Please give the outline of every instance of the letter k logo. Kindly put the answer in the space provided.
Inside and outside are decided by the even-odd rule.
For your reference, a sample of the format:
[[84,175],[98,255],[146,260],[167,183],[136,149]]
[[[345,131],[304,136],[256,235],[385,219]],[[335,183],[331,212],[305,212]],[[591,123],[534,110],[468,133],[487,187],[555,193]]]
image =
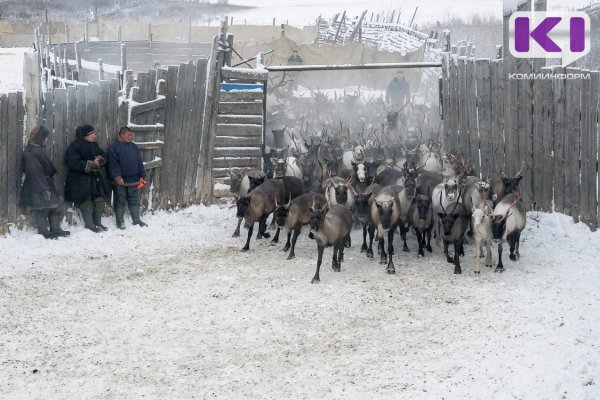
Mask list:
[[559,17],[546,17],[529,35],[530,26],[530,19],[527,17],[519,17],[515,19],[515,48],[517,52],[528,52],[530,48],[530,43],[529,36],[535,40],[546,52],[560,52],[561,49],[547,34],[563,19]]

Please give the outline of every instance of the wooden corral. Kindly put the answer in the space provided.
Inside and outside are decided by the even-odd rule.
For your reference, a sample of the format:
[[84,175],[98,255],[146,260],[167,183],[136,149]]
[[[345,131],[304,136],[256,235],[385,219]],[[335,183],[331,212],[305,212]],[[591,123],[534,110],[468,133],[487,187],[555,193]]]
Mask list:
[[[544,67],[528,60],[502,59],[493,60],[459,56],[460,46],[456,52],[442,54],[442,105],[445,147],[459,149],[470,161],[476,172],[485,178],[498,170],[513,176],[525,162],[524,176],[521,185],[523,198],[528,209],[547,211],[555,210],[573,216],[575,221],[583,221],[593,229],[597,228],[599,221],[597,186],[600,181],[598,173],[598,119],[600,72],[560,67]],[[540,74],[532,78],[531,73]]]

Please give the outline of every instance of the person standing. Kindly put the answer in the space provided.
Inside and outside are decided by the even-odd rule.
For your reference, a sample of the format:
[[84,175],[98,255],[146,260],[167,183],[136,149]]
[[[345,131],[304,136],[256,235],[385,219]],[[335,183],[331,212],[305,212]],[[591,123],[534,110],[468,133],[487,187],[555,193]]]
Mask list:
[[22,185],[19,204],[28,212],[32,212],[38,233],[42,235],[47,239],[55,239],[62,236],[68,236],[71,232],[62,230],[60,226],[63,217],[63,213],[59,206],[61,200],[60,195],[54,184],[53,178],[57,171],[45,147],[50,133],[44,126],[36,126],[31,130],[28,144],[24,150],[22,158],[22,166],[25,179]]
[[137,185],[146,185],[146,176],[141,155],[138,147],[133,141],[134,136],[132,130],[125,126],[120,129],[117,138],[111,145],[108,150],[107,159],[107,164],[109,176],[115,183],[114,194],[114,207],[117,227],[120,229],[125,229],[124,220],[124,214],[125,204],[128,205],[132,220],[134,225],[147,226],[140,218],[140,190]]
[[101,221],[105,206],[106,189],[100,171],[105,164],[105,153],[96,142],[97,134],[94,127],[86,124],[76,128],[76,138],[67,149],[65,159],[69,170],[65,184],[64,192],[66,201],[72,202],[80,209],[85,228],[97,233],[108,229]]
[[386,102],[390,104],[395,109],[402,107],[410,101],[410,87],[408,81],[406,81],[403,71],[398,71],[396,76],[390,81],[386,89]]

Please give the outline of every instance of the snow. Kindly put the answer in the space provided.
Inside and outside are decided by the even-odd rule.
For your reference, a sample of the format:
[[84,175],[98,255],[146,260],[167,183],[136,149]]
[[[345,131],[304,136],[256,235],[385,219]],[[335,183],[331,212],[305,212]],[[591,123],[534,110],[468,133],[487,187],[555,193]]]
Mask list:
[[23,90],[23,61],[24,53],[33,50],[30,48],[0,48],[0,93],[3,93]]
[[330,270],[331,249],[326,249],[320,284],[309,284],[315,269],[315,243],[307,238],[306,227],[298,240],[295,260],[287,261],[280,247],[252,238],[250,253],[240,252],[246,237],[230,238],[236,221],[234,208],[194,206],[176,213],[160,212],[142,217],[150,227],[117,230],[112,219],[104,219],[109,231],[98,235],[74,226],[71,237],[49,242],[31,230],[17,231],[0,240],[0,288],[0,310],[3,320],[0,342],[0,397],[5,398],[100,398],[282,398],[381,399],[404,398],[459,399],[554,398],[593,399],[600,397],[599,333],[600,235],[562,215],[530,213],[517,264],[506,259],[506,272],[497,275],[485,267],[480,275],[473,275],[473,245],[467,245],[462,275],[454,275],[439,249],[418,260],[414,237],[409,238],[411,253],[395,255],[397,275],[387,275],[383,266],[359,253],[360,230],[353,230],[353,248],[346,250],[341,274]]

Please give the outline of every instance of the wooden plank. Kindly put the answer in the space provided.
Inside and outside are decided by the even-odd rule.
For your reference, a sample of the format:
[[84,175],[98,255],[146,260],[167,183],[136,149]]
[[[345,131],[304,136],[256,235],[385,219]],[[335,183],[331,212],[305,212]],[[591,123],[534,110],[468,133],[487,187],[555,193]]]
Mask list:
[[10,135],[9,131],[8,118],[9,111],[8,104],[8,95],[5,93],[1,93],[0,96],[0,224],[4,221],[8,221],[8,188],[9,184],[8,165],[8,136]]
[[75,126],[83,125],[87,119],[86,109],[87,97],[87,87],[80,86],[76,86],[77,90],[76,97],[76,111]]
[[[519,155],[519,94],[519,82],[515,79],[511,79],[507,76],[505,80],[504,107],[505,131],[505,169],[503,172],[512,177],[517,171],[520,164]],[[505,71],[510,75],[518,72],[518,65],[522,65],[521,59],[517,60],[509,57],[504,61],[509,63],[504,65]]]
[[218,53],[219,39],[218,35],[215,35],[212,42],[211,55],[208,62],[208,80],[206,86],[207,95],[204,107],[204,118],[202,127],[201,150],[203,152],[204,158],[199,165],[196,183],[197,192],[195,202],[201,201],[205,204],[209,204],[212,200],[212,170],[213,166],[212,155],[212,149],[214,145],[214,138],[216,135],[216,115],[218,115],[218,108],[219,96],[218,85],[221,80],[220,68],[222,64]]
[[178,149],[179,138],[176,131],[176,91],[177,85],[178,67],[174,66],[169,66],[167,70],[166,87],[166,96],[167,103],[165,111],[165,123],[164,137],[165,145],[162,150],[163,166],[159,184],[161,188],[159,200],[162,207],[166,208],[171,204],[175,204],[174,200],[171,196],[172,188],[175,184],[172,174],[176,164],[176,156]]
[[[566,163],[565,176],[565,214],[570,215],[574,218],[575,222],[579,222],[579,203],[580,171],[579,166],[580,156],[581,130],[580,120],[581,104],[581,96],[582,82],[580,78],[575,79],[567,79],[566,86],[566,125],[569,131],[568,138],[565,138],[565,159]],[[578,73],[580,69],[572,68],[567,68],[567,74],[572,73]]]
[[136,142],[136,144],[140,150],[153,149],[162,149],[164,146],[164,142],[160,141],[155,141],[153,142]]
[[197,189],[196,186],[196,176],[200,159],[203,156],[200,151],[202,122],[203,113],[206,94],[206,84],[207,60],[199,59],[196,64],[193,98],[191,133],[190,143],[191,157],[188,161],[185,174],[184,193],[183,192],[184,200],[188,203],[194,203]]
[[98,122],[96,127],[97,133],[97,142],[101,148],[107,148],[107,144],[109,143],[109,139],[110,133],[108,129],[108,115],[115,112],[110,103],[110,85],[109,81],[104,80],[99,82],[98,114]]
[[[44,113],[43,124],[52,134],[54,127],[54,91],[50,91],[46,92],[44,106]],[[52,156],[52,150],[54,139],[53,137],[50,137],[49,141],[48,150]]]
[[493,173],[496,174],[498,170],[501,171],[505,169],[505,163],[504,150],[505,144],[504,121],[504,90],[505,86],[503,60],[496,60],[491,63],[492,94],[491,92],[492,102],[492,157]]
[[212,171],[212,177],[215,178],[226,178],[230,176],[230,170],[227,168],[213,168]]
[[232,158],[226,160],[222,158],[213,158],[213,168],[227,168],[228,166],[232,168],[246,168],[244,167],[260,168],[261,161],[260,158],[251,157],[246,157],[242,158]]
[[[547,212],[551,211],[552,203],[552,175],[550,174],[548,179],[547,170],[552,170],[552,112],[553,108],[552,101],[552,84],[550,79],[540,79],[533,82],[533,124],[532,145],[533,149],[532,162],[532,172],[534,177],[533,184],[533,209]],[[550,73],[551,69],[543,68],[541,73]]]
[[67,91],[64,89],[54,89],[54,147],[53,162],[57,169],[57,173],[54,178],[54,182],[59,192],[62,192],[66,178],[67,170],[64,164],[64,157],[68,146],[75,138],[75,128],[70,128],[66,125],[67,119]]
[[145,170],[148,171],[153,169],[158,168],[162,166],[162,159],[158,158],[153,159],[153,160],[146,162],[143,163],[144,167]]
[[582,75],[588,76],[588,79],[582,79],[581,106],[581,174],[580,197],[580,214],[582,222],[586,223],[593,230],[597,229],[597,219],[596,212],[597,208],[596,199],[596,173],[595,169],[597,155],[596,152],[596,125],[597,85],[597,80],[593,82],[592,73],[588,70],[582,70]]
[[164,124],[160,123],[144,125],[140,125],[137,123],[131,123],[127,126],[135,133],[146,133],[150,132],[161,131],[165,129]]
[[109,144],[114,140],[117,135],[120,125],[118,121],[119,95],[120,97],[119,88],[119,79],[112,79],[110,83],[109,102],[110,110],[107,128],[107,132],[108,136],[107,140]]
[[472,167],[475,171],[475,175],[479,176],[481,169],[479,155],[479,147],[478,122],[477,124],[478,113],[476,104],[477,96],[475,65],[475,59],[471,58],[466,61],[466,73],[465,78],[466,82],[467,110],[467,123],[469,139],[469,152],[468,156]]
[[450,113],[449,92],[449,53],[443,52],[441,61],[442,65],[441,96],[441,101],[440,108],[442,113],[443,129],[443,137],[445,141],[448,141],[450,124],[449,117]]
[[262,101],[263,95],[263,91],[226,91],[220,90],[220,98],[221,102],[247,102]]
[[131,106],[130,111],[131,109],[131,115],[135,115],[143,113],[150,111],[155,111],[159,108],[166,107],[166,98],[158,98],[156,99],[147,101],[147,102],[135,104]]
[[[553,86],[554,122],[554,137],[553,141],[554,145],[554,168],[553,172],[554,206],[555,211],[562,213],[564,210],[565,204],[564,200],[565,196],[565,172],[566,167],[565,158],[565,140],[567,135],[566,120],[566,89],[565,80],[557,79],[553,79]],[[554,67],[553,72],[556,74],[565,74],[565,67]]]
[[[533,183],[532,156],[533,149],[532,138],[532,133],[533,121],[532,117],[533,111],[533,83],[532,79],[522,79],[518,81],[518,104],[517,102],[518,114],[517,120],[518,126],[518,139],[512,141],[518,154],[514,168],[513,175],[517,172],[522,162],[526,163],[523,174],[523,178],[520,183],[522,197],[526,210],[532,210],[532,204]],[[530,60],[526,59],[520,59],[517,65],[519,73],[528,74],[532,73],[532,64]]]
[[598,192],[593,190],[595,184],[600,183],[600,174],[598,170],[599,159],[595,159],[594,155],[598,156],[600,149],[598,138],[598,102],[600,98],[598,94],[600,90],[600,72],[596,71],[591,72],[590,92],[591,96],[589,117],[590,119],[590,129],[588,139],[586,143],[581,145],[587,147],[587,157],[585,166],[587,182],[583,182],[588,188],[588,198],[587,202],[588,206],[589,226],[594,231],[598,229],[599,216],[598,211],[598,206],[600,202],[598,198]]
[[192,133],[191,122],[192,118],[191,113],[193,106],[193,96],[194,86],[195,68],[191,60],[186,67],[186,72],[183,90],[183,124],[181,133],[182,135],[182,144],[178,159],[176,197],[180,204],[187,205],[187,203],[183,197],[185,181],[185,173],[186,175],[188,161],[191,157],[191,148],[189,144]]
[[237,114],[246,115],[250,114],[257,115],[262,115],[262,102],[254,102],[250,103],[242,102],[220,102],[218,108],[220,114]]
[[225,157],[229,158],[250,157],[261,157],[262,153],[260,147],[235,148],[221,147],[223,148],[215,147],[214,153],[214,157],[217,158]]
[[67,117],[66,126],[68,131],[73,133],[71,137],[75,138],[74,132],[77,126],[78,126],[77,121],[77,86],[71,86],[67,88]]
[[232,124],[217,124],[217,136],[234,136],[241,137],[258,136],[262,135],[262,125]]
[[493,169],[491,162],[491,156],[493,151],[492,140],[492,109],[490,69],[490,59],[476,59],[475,71],[477,92],[476,106],[477,105],[480,151],[481,175],[484,179],[488,177]]
[[222,68],[221,72],[223,79],[238,79],[254,81],[266,81],[268,78],[268,71],[264,70],[249,69],[237,68],[233,68],[225,67],[227,68]]
[[262,125],[262,115],[244,115],[226,114],[218,115],[217,124],[255,124]]
[[99,118],[98,111],[99,84],[94,83],[90,83],[88,87],[88,92],[86,98],[86,120],[84,123],[92,125],[97,126]]
[[17,91],[17,128],[15,134],[14,142],[12,144],[13,148],[8,152],[12,151],[14,155],[12,160],[13,164],[12,186],[14,193],[15,202],[9,207],[9,218],[11,214],[15,221],[20,214],[18,206],[18,201],[20,198],[20,192],[22,181],[22,157],[24,146],[25,125],[26,111],[24,101],[24,93],[21,91]]
[[260,136],[252,137],[238,137],[220,136],[216,136],[215,147],[233,147],[256,146],[261,146],[261,140]]
[[[459,111],[458,115],[459,119],[458,147],[463,153],[465,158],[468,158],[470,153],[469,144],[468,117],[467,92],[466,79],[466,57],[459,56],[458,61],[458,103]],[[460,55],[460,48],[459,53]]]
[[457,61],[456,57],[454,55],[450,57],[449,64],[449,102],[451,111],[449,117],[450,122],[448,139],[450,140],[445,146],[447,151],[454,149],[458,149],[458,132],[459,92],[458,94],[459,87],[459,83]]

